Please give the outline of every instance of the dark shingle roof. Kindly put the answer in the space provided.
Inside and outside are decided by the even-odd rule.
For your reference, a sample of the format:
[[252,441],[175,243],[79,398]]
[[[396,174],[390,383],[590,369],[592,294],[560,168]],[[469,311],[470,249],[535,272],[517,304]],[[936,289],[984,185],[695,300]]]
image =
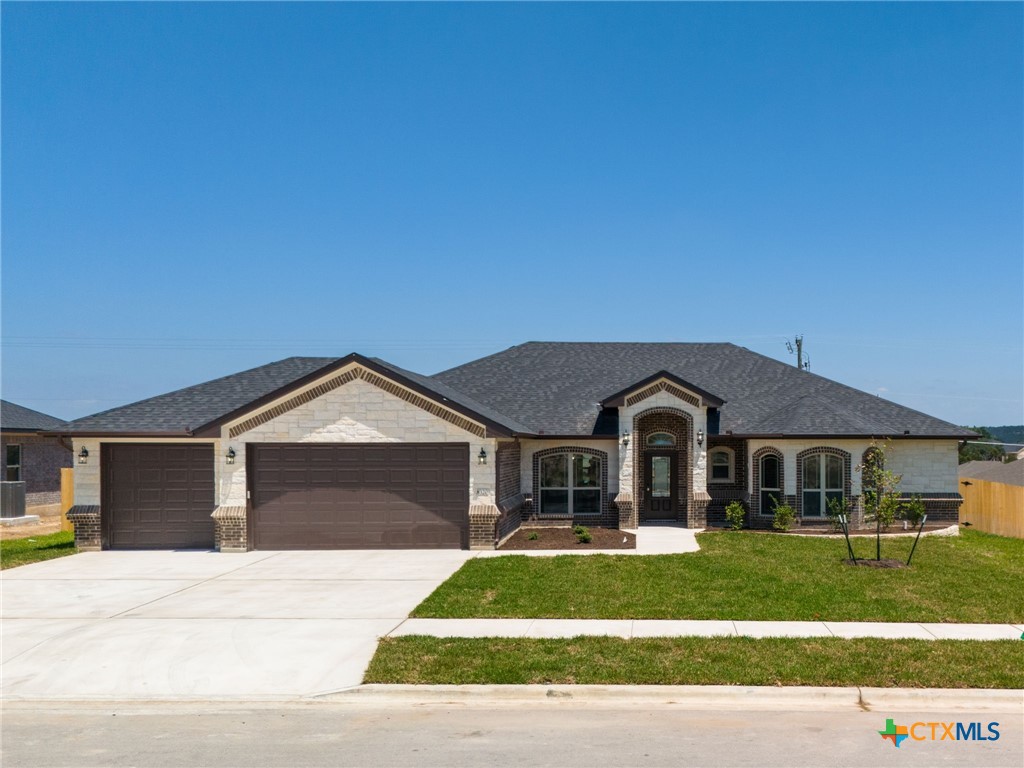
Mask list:
[[720,431],[744,435],[891,435],[973,437],[974,432],[728,343],[612,343],[530,342],[437,374],[432,377],[529,426],[532,431],[558,435],[616,434],[617,421],[602,413],[599,402],[663,369],[726,400],[721,409]]
[[283,360],[88,416],[70,422],[61,430],[68,432],[97,432],[184,433],[209,423],[335,362],[339,358],[309,357],[292,357]]
[[65,422],[59,419],[5,400],[0,400],[0,427],[4,431],[32,432],[56,429],[62,426]]
[[1024,461],[1016,460],[1005,463],[997,461],[973,461],[960,465],[958,475],[962,478],[968,478],[1020,486],[1024,486]]

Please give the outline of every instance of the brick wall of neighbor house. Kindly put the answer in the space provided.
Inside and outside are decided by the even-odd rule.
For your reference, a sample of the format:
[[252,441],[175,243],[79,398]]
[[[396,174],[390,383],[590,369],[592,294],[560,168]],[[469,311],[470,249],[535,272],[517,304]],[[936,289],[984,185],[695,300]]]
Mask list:
[[733,480],[729,482],[714,481],[711,477],[712,467],[708,466],[708,491],[710,498],[707,511],[707,525],[723,525],[725,521],[725,508],[733,499],[746,503],[749,512],[749,501],[747,471],[746,440],[726,436],[708,436],[706,449],[709,456],[715,448],[723,447],[732,449],[734,454],[734,465]]
[[[294,392],[263,409],[271,418],[248,416],[238,422],[223,426],[218,456],[231,447],[236,453],[235,464],[216,461],[218,500],[222,507],[246,506],[246,443],[285,442],[289,443],[316,442],[361,443],[386,442],[469,442],[470,510],[470,548],[493,548],[497,521],[500,516],[496,495],[496,439],[483,437],[484,429],[453,412],[425,403],[415,394],[358,367],[335,372],[299,392]],[[476,458],[482,447],[490,459],[481,465]],[[490,525],[490,534],[480,533]]]
[[72,457],[71,450],[61,443],[60,438],[26,434],[9,433],[0,438],[0,460],[5,460],[7,444],[16,444],[21,446],[21,480],[25,482],[26,506],[56,504],[60,503],[61,494],[60,469],[72,466]]

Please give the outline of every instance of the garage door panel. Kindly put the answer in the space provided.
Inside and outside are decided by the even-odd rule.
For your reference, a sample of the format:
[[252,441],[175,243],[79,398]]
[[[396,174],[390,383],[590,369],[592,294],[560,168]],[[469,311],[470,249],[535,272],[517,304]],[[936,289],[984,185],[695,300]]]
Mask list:
[[107,546],[114,548],[211,548],[214,542],[214,523],[210,516],[215,506],[214,455],[212,445],[124,444],[103,444],[101,451],[103,529]]
[[[254,545],[260,549],[397,548],[457,548],[468,545],[468,444],[378,444],[292,445],[270,452],[253,445],[250,450],[253,457]],[[307,455],[303,477],[308,489],[305,496],[290,492],[294,486],[283,481],[284,461],[277,457],[289,455],[288,468],[298,468],[292,461],[302,451]],[[429,466],[427,460],[443,461],[447,455],[448,466]],[[329,464],[323,459],[329,452],[333,458]]]

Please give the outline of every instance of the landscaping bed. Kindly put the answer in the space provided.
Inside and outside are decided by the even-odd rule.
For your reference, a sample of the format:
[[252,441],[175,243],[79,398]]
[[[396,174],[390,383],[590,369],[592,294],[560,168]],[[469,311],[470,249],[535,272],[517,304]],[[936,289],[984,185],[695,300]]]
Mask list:
[[[845,540],[716,532],[699,534],[700,552],[675,555],[627,556],[604,555],[543,557],[509,556],[471,559],[412,612],[415,617],[452,618],[499,618],[690,619],[1002,623],[1024,623],[1024,541],[964,530],[958,537],[930,537],[919,542],[911,567],[899,569],[849,567],[842,563],[848,556]],[[905,562],[914,540],[908,537],[883,540],[882,557]],[[871,537],[852,541],[857,558],[874,558],[875,542]]]
[[987,641],[791,638],[702,637],[626,639],[603,637],[583,637],[568,639],[450,638],[408,636],[382,639],[364,678],[366,683],[415,684],[522,684],[820,686],[854,686],[924,688],[1024,688],[1024,642],[1017,640]]
[[616,529],[593,527],[587,529],[592,539],[588,542],[581,542],[571,527],[539,527],[537,528],[521,528],[498,548],[502,550],[594,550],[617,549],[635,549],[635,535]]
[[17,539],[0,541],[0,570],[40,561],[71,555],[77,552],[74,543],[74,534],[70,531]]

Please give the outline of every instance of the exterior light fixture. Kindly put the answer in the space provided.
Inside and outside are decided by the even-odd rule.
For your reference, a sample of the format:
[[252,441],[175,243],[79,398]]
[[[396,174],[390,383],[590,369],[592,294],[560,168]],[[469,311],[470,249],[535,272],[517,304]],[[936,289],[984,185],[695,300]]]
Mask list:
[[233,465],[235,462],[236,454],[233,448],[229,447],[225,455],[226,463],[229,465]]
[[83,446],[80,451],[78,455],[78,462],[81,466],[87,464],[88,460],[89,453],[86,447]]
[[484,448],[482,446],[477,457],[479,465],[487,465],[487,454]]
[[699,429],[696,437],[698,446],[702,446],[704,439],[704,431],[701,429]]
[[628,447],[630,439],[630,435],[628,431],[622,432],[621,441],[623,447]]

